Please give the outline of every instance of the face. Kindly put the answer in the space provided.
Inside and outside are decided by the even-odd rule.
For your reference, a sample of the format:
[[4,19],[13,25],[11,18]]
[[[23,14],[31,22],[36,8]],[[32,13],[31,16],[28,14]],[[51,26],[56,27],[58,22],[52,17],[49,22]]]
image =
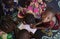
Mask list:
[[52,20],[53,16],[52,14],[47,14],[47,16],[42,16],[42,21],[45,22],[50,22]]

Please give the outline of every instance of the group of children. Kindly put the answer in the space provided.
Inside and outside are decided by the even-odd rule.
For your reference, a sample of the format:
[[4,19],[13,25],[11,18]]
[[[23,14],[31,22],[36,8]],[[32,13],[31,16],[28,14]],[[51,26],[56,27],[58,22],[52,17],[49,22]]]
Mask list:
[[[23,22],[18,28],[21,30],[25,29],[26,30],[30,33],[31,33],[35,36],[32,36],[37,39],[42,39],[42,36],[46,35],[51,36],[52,34],[53,33],[49,30],[58,30],[60,27],[60,14],[58,12],[58,14],[53,11],[51,7],[49,10],[49,8],[41,15],[41,19],[37,22],[36,17],[35,19],[34,15],[29,13],[25,14],[23,21]],[[25,34],[25,36],[26,36],[26,35]],[[23,37],[22,36],[22,38],[23,38]]]
[[[8,13],[10,12],[10,14],[13,13],[13,11],[15,12],[14,10],[17,9],[18,13],[17,16],[21,20],[21,25],[20,25],[17,27],[19,29],[19,32],[17,33],[16,39],[31,39],[34,38],[34,39],[42,39],[42,36],[46,35],[51,36],[52,34],[51,30],[57,30],[60,29],[60,14],[59,14],[60,12],[56,12],[53,10],[53,8],[50,7],[47,7],[46,3],[45,2],[44,0],[25,0],[23,1],[21,0],[19,1],[20,5],[17,7],[17,4],[15,8],[13,1],[12,0],[8,2],[4,2],[5,0],[3,0],[2,6],[3,5],[3,9],[6,11],[5,14],[8,14],[9,15]],[[0,35],[2,35],[2,33],[5,33],[6,32],[0,31]],[[6,4],[6,7],[5,4]],[[7,6],[9,6],[7,7]],[[8,8],[6,9],[6,8]],[[10,11],[11,11],[11,12]],[[7,27],[8,28],[8,27]],[[16,28],[15,28],[16,29]]]
[[[22,19],[23,20],[21,25],[18,27],[20,30],[24,30],[24,29],[28,31],[28,32],[33,34],[33,38],[38,39],[42,39],[42,36],[46,35],[51,36],[52,34],[51,30],[58,30],[60,27],[60,16],[59,12],[56,12],[52,9],[54,8],[47,7],[47,5],[42,1],[44,0],[32,0],[34,1],[30,2],[30,5],[25,7],[24,8],[20,7],[20,11],[18,13],[18,17]],[[23,37],[27,35],[25,35],[21,38],[25,38]],[[31,39],[30,37],[29,39]],[[24,13],[24,11],[25,11],[25,12]],[[58,13],[58,14],[57,15],[57,13]],[[27,38],[27,37],[26,36],[26,38]]]

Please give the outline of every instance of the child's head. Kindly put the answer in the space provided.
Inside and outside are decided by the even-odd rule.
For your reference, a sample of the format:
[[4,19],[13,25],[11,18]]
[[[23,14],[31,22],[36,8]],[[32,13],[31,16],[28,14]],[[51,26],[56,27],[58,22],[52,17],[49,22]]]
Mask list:
[[24,30],[20,30],[17,34],[17,39],[30,39],[30,35],[28,31],[23,29]]
[[28,13],[26,14],[25,15],[24,20],[26,24],[35,24],[35,19],[33,14]]
[[48,22],[52,20],[53,14],[50,12],[47,13],[42,15],[42,21],[44,22]]
[[45,11],[46,12],[42,14],[42,20],[43,22],[47,22],[51,21],[54,15],[54,13],[51,8],[49,10],[49,8]]

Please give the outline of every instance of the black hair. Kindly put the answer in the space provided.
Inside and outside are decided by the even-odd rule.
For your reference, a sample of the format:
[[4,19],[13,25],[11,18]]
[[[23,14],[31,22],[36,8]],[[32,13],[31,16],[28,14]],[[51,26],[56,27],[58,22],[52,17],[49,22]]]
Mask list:
[[17,39],[30,39],[30,34],[27,30],[23,29],[24,30],[20,30],[17,34]]
[[17,3],[19,3],[21,7],[25,7],[30,5],[31,0],[19,0],[19,2]]
[[36,24],[35,19],[33,14],[26,13],[28,14],[25,14],[24,20],[26,23],[27,24],[35,24],[35,22]]

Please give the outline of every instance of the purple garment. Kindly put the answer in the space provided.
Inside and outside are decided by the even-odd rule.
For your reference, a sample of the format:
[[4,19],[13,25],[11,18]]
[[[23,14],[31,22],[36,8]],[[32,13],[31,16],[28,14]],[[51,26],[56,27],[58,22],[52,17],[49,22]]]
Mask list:
[[39,9],[38,8],[34,8],[34,13],[38,13],[39,11]]
[[33,11],[33,7],[32,6],[28,6],[28,10],[29,10]]
[[37,19],[38,17],[38,20],[41,16],[39,13],[39,8],[34,7],[32,6],[28,6],[28,10],[30,10],[34,12]]

